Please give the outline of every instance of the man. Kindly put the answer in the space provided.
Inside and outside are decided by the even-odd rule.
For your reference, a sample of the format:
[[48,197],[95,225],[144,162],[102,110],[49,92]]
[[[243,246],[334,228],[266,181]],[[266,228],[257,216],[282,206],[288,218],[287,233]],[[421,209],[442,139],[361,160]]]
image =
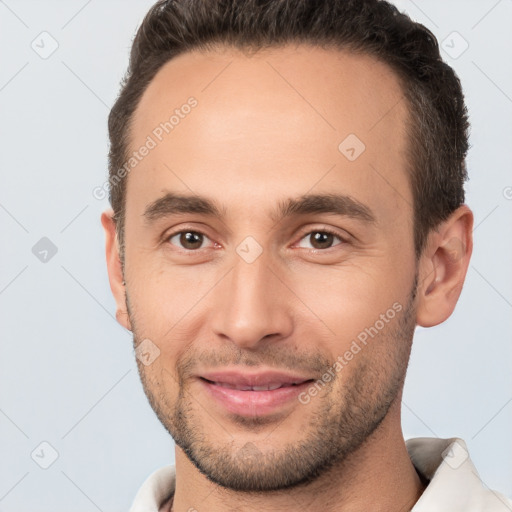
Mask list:
[[400,420],[401,397],[415,326],[436,326],[451,316],[461,292],[472,250],[473,213],[464,202],[468,121],[462,93],[456,74],[441,60],[435,36],[382,0],[246,0],[159,1],[146,16],[133,44],[127,77],[109,118],[111,209],[102,215],[111,288],[117,302],[117,320],[133,333],[140,377],[151,406],[176,443],[176,464],[154,472],[138,492],[131,512],[154,511],[447,511],[512,511],[510,500],[482,486],[461,439],[403,439]]

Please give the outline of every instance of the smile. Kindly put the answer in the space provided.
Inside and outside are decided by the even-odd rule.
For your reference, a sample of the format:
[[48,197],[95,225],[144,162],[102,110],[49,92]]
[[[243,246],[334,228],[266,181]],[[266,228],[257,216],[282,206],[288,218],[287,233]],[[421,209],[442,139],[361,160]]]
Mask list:
[[209,399],[213,401],[221,411],[242,416],[262,416],[279,412],[299,404],[298,395],[307,388],[314,379],[296,375],[291,375],[284,372],[270,371],[250,374],[229,370],[221,372],[202,373],[198,380]]

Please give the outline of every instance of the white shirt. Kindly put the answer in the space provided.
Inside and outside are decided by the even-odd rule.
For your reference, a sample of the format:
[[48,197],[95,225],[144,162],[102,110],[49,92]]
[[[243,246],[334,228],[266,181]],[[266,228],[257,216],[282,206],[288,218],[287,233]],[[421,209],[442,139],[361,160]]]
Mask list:
[[[418,472],[428,480],[429,484],[411,511],[413,512],[512,512],[512,500],[500,493],[486,488],[469,457],[465,442],[461,439],[414,438],[406,441],[406,446],[412,462]],[[175,490],[175,466],[169,465],[156,470],[148,477],[139,490],[129,512],[159,512],[162,504]]]

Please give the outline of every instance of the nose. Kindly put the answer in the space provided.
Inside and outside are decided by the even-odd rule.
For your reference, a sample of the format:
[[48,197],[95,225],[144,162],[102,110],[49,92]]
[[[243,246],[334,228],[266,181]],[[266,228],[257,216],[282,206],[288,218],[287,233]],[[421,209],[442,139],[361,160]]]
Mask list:
[[279,272],[271,268],[268,261],[262,255],[255,261],[248,263],[241,259],[235,263],[233,270],[227,274],[218,287],[213,320],[213,329],[216,336],[229,340],[239,348],[254,349],[273,338],[275,341],[290,336],[293,329],[293,322],[291,292],[279,277]]

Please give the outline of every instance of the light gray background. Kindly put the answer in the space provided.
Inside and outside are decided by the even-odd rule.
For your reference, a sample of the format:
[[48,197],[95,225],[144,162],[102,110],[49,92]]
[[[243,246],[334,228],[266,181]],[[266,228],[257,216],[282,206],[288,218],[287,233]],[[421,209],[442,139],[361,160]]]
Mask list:
[[[1,252],[0,281],[1,341],[0,374],[0,511],[127,511],[139,486],[152,470],[174,461],[173,443],[150,409],[139,382],[130,334],[117,324],[104,261],[104,237],[98,217],[109,203],[93,198],[92,189],[103,184],[107,175],[107,117],[127,62],[129,48],[136,29],[152,0],[88,0],[48,1],[0,0],[0,166],[3,181],[0,191]],[[420,436],[461,437],[467,441],[471,455],[485,484],[512,497],[512,224],[511,121],[512,107],[511,52],[512,0],[446,1],[403,0],[396,4],[432,30],[452,56],[442,53],[461,77],[471,115],[472,129],[467,202],[475,211],[475,249],[462,296],[452,317],[439,327],[417,330],[404,396],[403,423],[405,438]],[[31,250],[42,237],[48,237],[59,251],[45,263],[39,260]],[[37,465],[51,462],[52,451],[40,442],[48,442],[60,455],[47,470]],[[59,46],[46,60],[38,54],[50,50],[53,38]],[[470,47],[458,57],[466,41]]]

